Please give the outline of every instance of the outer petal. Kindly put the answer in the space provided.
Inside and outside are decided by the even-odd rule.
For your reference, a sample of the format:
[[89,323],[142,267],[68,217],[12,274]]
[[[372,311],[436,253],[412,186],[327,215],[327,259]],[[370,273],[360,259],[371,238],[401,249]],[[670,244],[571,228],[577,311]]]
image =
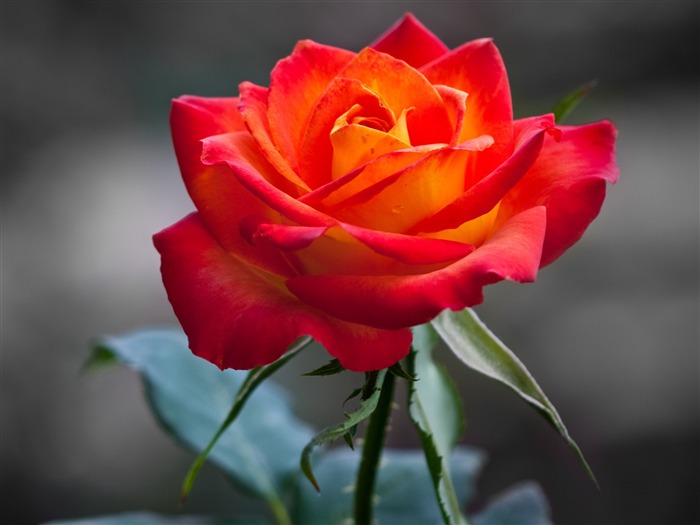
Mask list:
[[411,14],[408,13],[374,42],[369,47],[388,54],[405,61],[414,68],[418,68],[427,63],[441,56],[449,51],[446,45]]
[[201,147],[200,140],[208,136],[229,132],[242,131],[246,129],[243,119],[238,110],[239,98],[206,98],[191,96],[184,96],[173,100],[171,108],[170,120],[174,145],[176,156],[186,184],[191,180],[190,175],[196,174],[201,168]]
[[491,171],[511,153],[513,136],[512,125],[513,117],[509,85],[506,70],[499,52],[494,44],[487,38],[466,43],[420,69],[432,84],[442,84],[466,92],[469,97],[467,103],[466,114],[460,142],[483,135],[491,135],[496,142],[480,162],[479,172],[485,174]]
[[[161,271],[170,302],[189,339],[193,352],[222,368],[246,369],[270,363],[277,359],[297,337],[309,334],[319,341],[348,369],[362,371],[384,368],[393,364],[408,353],[412,336],[409,330],[382,330],[337,320],[320,311],[301,303],[270,277],[254,270],[222,249],[211,236],[198,216],[193,214],[154,236],[154,242],[162,257]],[[272,319],[275,327],[270,329]]]
[[[202,140],[213,134],[234,130],[230,135],[249,136],[245,130],[245,125],[237,109],[238,99],[205,99],[194,97],[183,97],[173,102],[171,113],[172,134],[176,153],[185,184],[192,199],[208,228],[221,244],[228,250],[236,253],[250,263],[271,272],[281,275],[289,274],[291,269],[282,256],[275,250],[268,247],[254,248],[239,234],[240,221],[246,216],[257,215],[272,219],[277,215],[256,198],[232,176],[228,167],[202,164]],[[243,162],[243,157],[234,150],[229,152],[229,156],[238,156]],[[249,138],[250,147],[256,147]]]
[[271,79],[268,102],[268,117],[272,136],[278,150],[296,172],[299,172],[299,161],[297,152],[310,112],[330,82],[347,63],[356,55],[352,52],[337,48],[322,45],[306,40],[298,43],[290,56],[278,62],[271,74]]
[[539,265],[546,224],[546,208],[541,207],[528,210],[512,218],[490,239],[469,255],[456,263],[435,272],[420,275],[372,277],[362,276],[304,276],[294,277],[286,281],[288,289],[303,301],[341,319],[383,328],[393,329],[425,323],[446,308],[457,310],[480,303],[483,299],[482,288],[486,285],[505,279],[525,282],[534,280]]
[[[617,130],[611,122],[604,121],[579,127],[561,126],[561,138],[559,142],[551,140],[546,141],[536,162],[528,172],[503,200],[499,212],[499,223],[525,209],[535,206],[545,206],[547,210],[547,229],[542,258],[542,266],[551,263],[580,238],[590,223],[599,213],[606,192],[606,182],[615,183],[620,175],[616,164],[614,146]],[[516,128],[527,125],[527,120],[516,122]]]

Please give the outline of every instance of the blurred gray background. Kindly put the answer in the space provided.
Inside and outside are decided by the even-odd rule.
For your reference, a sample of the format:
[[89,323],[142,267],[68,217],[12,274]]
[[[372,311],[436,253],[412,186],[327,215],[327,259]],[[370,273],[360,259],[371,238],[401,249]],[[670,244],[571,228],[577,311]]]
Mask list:
[[[700,493],[698,320],[699,2],[60,2],[2,2],[2,524],[10,525],[139,509],[176,514],[178,487],[192,457],[170,441],[149,415],[137,377],[123,368],[85,376],[80,372],[92,336],[175,322],[159,279],[158,259],[149,236],[191,210],[170,145],[167,123],[170,99],[181,94],[235,96],[238,83],[247,79],[267,86],[269,70],[303,38],[357,50],[374,39],[405,12],[410,10],[452,47],[472,38],[493,36],[508,66],[517,117],[543,113],[571,89],[594,78],[601,83],[570,120],[576,124],[610,117],[619,127],[618,158],[622,175],[585,238],[530,285],[499,284],[490,288],[479,314],[526,363],[558,409],[601,480],[602,492],[594,490],[570,450],[549,426],[507,390],[464,370],[446,351],[438,353],[459,381],[469,422],[464,442],[484,448],[491,457],[480,483],[482,501],[517,481],[534,478],[544,486],[558,524],[687,524],[700,522],[697,497]],[[314,347],[278,376],[294,395],[300,416],[320,427],[340,420],[342,398],[362,380],[356,373],[327,379],[299,378],[299,373],[326,362],[326,353]],[[205,468],[185,511],[227,514],[260,509],[255,502],[233,493],[216,469]],[[405,400],[400,396],[390,445],[416,448],[418,440],[403,416]]]

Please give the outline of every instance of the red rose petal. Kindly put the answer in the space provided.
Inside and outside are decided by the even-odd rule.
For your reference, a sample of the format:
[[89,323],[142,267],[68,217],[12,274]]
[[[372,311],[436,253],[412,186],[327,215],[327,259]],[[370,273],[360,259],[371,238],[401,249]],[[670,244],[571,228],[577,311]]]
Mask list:
[[331,81],[338,73],[356,55],[350,51],[318,44],[309,40],[299,42],[290,56],[278,62],[272,72],[268,100],[268,116],[271,134],[277,149],[295,172],[299,172],[298,148],[309,116],[312,109]]
[[[382,369],[392,365],[408,353],[411,341],[410,330],[382,330],[337,320],[322,312],[301,303],[272,279],[227,253],[211,236],[197,214],[193,214],[154,236],[154,243],[162,258],[161,270],[168,297],[180,322],[188,336],[191,351],[222,368],[246,369],[271,363],[281,356],[292,342],[307,333],[317,340],[349,370],[364,371]],[[275,326],[269,329],[272,318]]]
[[472,245],[454,241],[390,233],[367,229],[347,224],[341,224],[342,228],[354,237],[377,253],[394,259],[409,265],[429,265],[453,262],[466,256],[475,249]]
[[466,92],[469,96],[466,108],[465,124],[459,142],[483,135],[491,135],[496,143],[479,161],[478,172],[485,173],[492,171],[500,162],[511,154],[513,137],[512,124],[513,117],[509,84],[506,70],[499,52],[495,45],[488,38],[469,42],[455,49],[422,67],[421,71],[429,81],[436,85],[441,84]]
[[[251,198],[250,192],[233,176],[227,166],[211,166],[202,163],[202,140],[211,133],[221,132],[221,128],[228,127],[246,129],[236,107],[239,99],[198,99],[194,97],[184,97],[173,102],[171,120],[174,144],[183,179],[194,203],[207,227],[222,245],[250,263],[280,275],[287,275],[292,271],[289,265],[277,251],[268,247],[255,249],[240,235],[239,224],[243,217],[258,215],[271,221],[279,215],[258,199]],[[250,137],[246,131],[237,131],[229,135]],[[236,157],[235,151],[229,151],[227,155]],[[252,138],[248,138],[251,147],[255,148]]]
[[546,224],[546,211],[544,206],[527,210],[512,218],[497,231],[495,235],[466,257],[451,265],[437,271],[420,275],[375,277],[346,275],[298,276],[285,281],[289,290],[301,300],[334,316],[349,321],[389,329],[393,329],[425,323],[444,309],[458,310],[478,304],[483,300],[482,286],[506,279],[522,282],[533,281],[539,265]]
[[397,58],[403,60],[413,67],[418,68],[448,52],[449,48],[435,35],[416,19],[412,14],[408,13],[373,43],[369,47]]
[[[547,229],[542,258],[542,266],[552,262],[579,239],[593,219],[598,215],[606,192],[606,182],[615,183],[620,175],[615,160],[615,150],[614,146],[617,130],[611,122],[604,121],[582,126],[561,126],[561,141],[546,140],[539,156],[529,171],[503,200],[498,214],[501,221],[530,207],[543,205],[547,208]],[[530,119],[516,121],[516,130],[527,125]]]

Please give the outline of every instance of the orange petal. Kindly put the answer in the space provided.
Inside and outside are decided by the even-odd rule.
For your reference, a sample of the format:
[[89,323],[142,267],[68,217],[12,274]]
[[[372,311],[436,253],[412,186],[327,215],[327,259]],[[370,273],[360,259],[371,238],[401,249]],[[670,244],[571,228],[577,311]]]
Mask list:
[[[379,230],[400,233],[409,231],[418,223],[432,216],[464,192],[466,167],[472,163],[475,157],[484,153],[478,149],[470,150],[463,145],[465,149],[453,148],[443,148],[430,153],[422,159],[402,170],[396,171],[333,206],[323,209],[329,214],[344,222]],[[474,148],[488,147],[490,141],[475,141]],[[367,169],[372,168],[373,162],[368,165]]]
[[300,200],[321,210],[331,209],[354,195],[386,178],[391,176],[425,157],[431,152],[438,148],[419,147],[393,152],[380,157],[369,163],[323,186],[304,196]]
[[301,140],[299,151],[301,175],[311,188],[316,188],[330,181],[332,168],[333,148],[330,137],[338,118],[355,106],[363,108],[366,113],[391,119],[393,125],[395,118],[378,95],[370,90],[358,80],[338,77],[333,80],[314,108]]
[[535,161],[542,147],[546,131],[555,125],[551,114],[541,117],[528,120],[528,125],[520,127],[517,134],[516,147],[513,154],[487,176],[480,178],[471,172],[467,178],[467,187],[465,192],[438,212],[422,221],[414,226],[411,233],[424,232],[433,232],[445,229],[456,228],[463,224],[489,212],[528,171]]
[[452,134],[452,127],[442,99],[432,84],[419,72],[403,61],[365,47],[338,75],[359,80],[382,98],[395,115],[400,115],[404,109],[415,108],[408,116],[407,121],[411,144],[418,145],[440,143],[448,143]]
[[331,142],[333,147],[332,178],[336,179],[375,158],[394,151],[410,147],[410,145],[391,134],[358,124],[352,124],[341,128],[331,134]]
[[248,130],[256,141],[261,151],[269,163],[285,178],[295,186],[285,185],[284,189],[290,194],[299,195],[309,191],[309,187],[292,169],[288,162],[282,156],[273,143],[267,118],[267,106],[268,88],[257,86],[249,82],[244,82],[239,86],[240,96],[239,108],[243,117]]

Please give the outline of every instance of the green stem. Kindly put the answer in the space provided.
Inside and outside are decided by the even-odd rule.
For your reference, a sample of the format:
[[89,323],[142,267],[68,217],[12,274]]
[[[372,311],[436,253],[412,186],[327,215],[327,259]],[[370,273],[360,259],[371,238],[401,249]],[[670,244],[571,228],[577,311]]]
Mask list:
[[275,496],[276,497],[270,497],[267,501],[269,507],[273,514],[277,525],[293,525],[291,519],[283,502],[279,498]]
[[362,450],[362,456],[355,487],[355,498],[354,515],[355,525],[371,525],[373,517],[373,496],[377,472],[393,402],[393,390],[395,378],[393,374],[387,373],[383,383],[378,403],[375,410],[370,417]]

